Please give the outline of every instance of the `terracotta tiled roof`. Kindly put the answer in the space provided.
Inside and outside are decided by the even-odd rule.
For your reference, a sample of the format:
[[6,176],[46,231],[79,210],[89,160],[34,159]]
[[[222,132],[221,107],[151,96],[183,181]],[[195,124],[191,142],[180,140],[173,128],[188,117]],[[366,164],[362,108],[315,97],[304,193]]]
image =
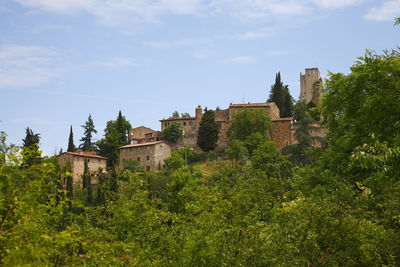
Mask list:
[[79,151],[77,152],[65,152],[59,155],[60,156],[64,154],[69,154],[75,156],[85,157],[90,158],[102,159],[107,160],[107,158],[105,157],[100,156],[95,154],[95,152],[89,151]]
[[186,118],[172,118],[160,120],[160,122],[168,121],[172,121],[187,120],[195,120],[195,117],[188,117]]
[[155,145],[161,143],[166,143],[163,141],[157,141],[153,142],[141,143],[136,144],[132,144],[123,146],[118,148],[119,149],[132,148],[134,147],[149,146]]
[[274,105],[275,103],[271,102],[273,103],[256,103],[240,104],[232,104],[229,106],[230,108],[241,107],[268,107]]

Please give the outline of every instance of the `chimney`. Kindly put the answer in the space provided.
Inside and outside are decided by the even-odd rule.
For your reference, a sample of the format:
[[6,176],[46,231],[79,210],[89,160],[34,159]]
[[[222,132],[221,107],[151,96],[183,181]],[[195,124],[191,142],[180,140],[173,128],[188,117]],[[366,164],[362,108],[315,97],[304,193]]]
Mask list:
[[195,116],[196,120],[201,120],[202,116],[202,109],[201,105],[198,105],[198,106],[195,111]]

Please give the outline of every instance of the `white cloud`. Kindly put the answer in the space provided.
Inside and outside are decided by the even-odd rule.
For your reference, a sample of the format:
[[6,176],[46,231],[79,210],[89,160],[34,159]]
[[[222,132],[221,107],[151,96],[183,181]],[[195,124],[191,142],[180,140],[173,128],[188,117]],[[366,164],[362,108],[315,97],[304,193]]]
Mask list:
[[57,54],[55,51],[44,47],[36,46],[29,46],[10,44],[7,44],[0,46],[0,87],[29,86],[34,86],[45,83],[55,77],[59,74],[55,66],[55,61]]
[[132,67],[140,65],[134,59],[117,57],[115,58],[113,58],[105,60],[100,60],[92,62],[90,65],[96,67],[105,68],[111,70],[126,67]]
[[239,35],[239,39],[244,40],[254,40],[265,39],[271,37],[274,33],[274,31],[270,28],[263,28],[254,31],[250,31]]
[[259,21],[275,19],[283,19],[295,16],[303,16],[309,14],[311,9],[306,1],[291,0],[287,1],[271,0],[214,0],[212,5],[218,15],[219,14],[230,15],[242,21]]
[[181,39],[183,40],[169,41],[171,42],[161,41],[157,41],[147,42],[144,44],[155,48],[171,48],[175,47],[194,46],[203,45],[209,43],[210,41],[211,40],[203,39]]
[[363,1],[361,0],[313,0],[314,4],[323,9],[334,9],[349,6],[351,6],[359,3]]
[[283,50],[270,50],[266,52],[266,55],[269,56],[280,56],[289,54],[289,51]]
[[400,16],[400,0],[390,0],[392,1],[387,1],[383,3],[380,7],[370,8],[365,16],[365,18],[369,20],[380,21],[394,21],[394,18]]
[[109,25],[119,25],[136,23],[141,22],[155,22],[159,16],[167,13],[178,14],[194,14],[203,8],[203,4],[204,0],[137,0],[135,1],[129,0],[48,0],[13,0],[23,5],[40,9],[46,11],[64,14],[69,14],[84,11],[94,16],[102,23]]
[[163,16],[168,14],[179,15],[200,15],[229,16],[244,22],[279,20],[292,20],[297,17],[306,18],[320,9],[332,9],[354,5],[369,0],[258,0],[12,0],[25,6],[51,12],[66,14],[71,14],[79,12],[85,12],[94,16],[99,22],[109,25],[131,25],[136,23],[151,22],[157,22]]
[[226,62],[238,64],[247,64],[254,63],[255,61],[255,59],[251,57],[247,56],[236,56],[234,57],[233,57],[225,59]]

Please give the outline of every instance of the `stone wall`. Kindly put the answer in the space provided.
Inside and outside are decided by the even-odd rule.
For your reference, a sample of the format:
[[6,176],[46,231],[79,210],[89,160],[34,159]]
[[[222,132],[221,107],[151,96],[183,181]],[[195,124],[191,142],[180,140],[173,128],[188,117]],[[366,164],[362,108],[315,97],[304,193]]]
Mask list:
[[76,186],[82,186],[82,176],[84,172],[84,160],[87,159],[88,163],[89,170],[92,176],[91,184],[97,184],[97,179],[96,177],[100,170],[106,170],[106,159],[102,159],[83,155],[75,155],[67,153],[64,153],[58,156],[58,162],[60,166],[66,166],[70,161],[71,167],[71,172],[73,176],[73,184]]
[[[305,102],[308,103],[312,101],[319,101],[319,84],[321,81],[320,73],[318,69],[319,68],[309,68],[305,69],[305,74],[300,74],[300,100]],[[315,102],[316,105],[319,102]]]
[[270,134],[272,140],[275,141],[279,148],[289,145],[293,143],[292,131],[291,130],[292,118],[286,118],[282,119],[274,120],[272,124],[272,128]]
[[123,162],[129,159],[136,160],[143,166],[144,170],[149,171],[158,170],[164,165],[163,161],[171,155],[171,148],[167,143],[160,141],[161,142],[148,143],[132,145],[125,146],[119,149],[120,155],[120,168],[123,169]]

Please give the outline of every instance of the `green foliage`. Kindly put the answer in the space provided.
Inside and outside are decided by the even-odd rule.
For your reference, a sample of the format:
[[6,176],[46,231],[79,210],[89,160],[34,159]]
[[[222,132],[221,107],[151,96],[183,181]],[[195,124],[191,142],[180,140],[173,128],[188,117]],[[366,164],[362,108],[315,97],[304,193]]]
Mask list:
[[198,146],[204,151],[207,152],[212,151],[216,148],[218,139],[219,129],[219,125],[215,120],[215,114],[213,110],[207,110],[203,115],[201,120],[200,122],[197,141]]
[[244,143],[245,142],[243,142],[239,140],[233,140],[231,143],[230,147],[225,150],[227,156],[234,161],[235,165],[240,164],[244,164],[246,159],[248,155],[248,151]]
[[22,165],[25,167],[29,167],[36,164],[39,164],[41,160],[41,153],[39,149],[40,135],[41,134],[35,134],[28,126],[26,129],[26,135],[24,139],[23,138],[22,155],[24,164]]
[[251,135],[258,133],[266,137],[267,139],[268,132],[271,128],[272,123],[271,119],[268,115],[265,110],[259,109],[243,109],[234,114],[234,117],[231,123],[228,131],[228,135],[231,140],[238,139],[236,140],[245,141]]
[[[60,178],[70,175],[68,168],[58,168],[55,158],[45,158],[36,164],[22,168],[21,152],[18,147],[7,144],[5,133],[0,133],[0,227],[0,265],[9,266],[245,266],[400,266],[400,149],[395,125],[398,120],[396,106],[390,115],[388,130],[377,121],[377,128],[371,129],[358,122],[354,122],[357,128],[352,128],[342,117],[352,119],[355,112],[374,119],[376,109],[368,103],[384,96],[379,94],[395,94],[398,77],[396,68],[387,68],[389,58],[382,58],[372,64],[349,74],[354,80],[348,83],[342,80],[326,95],[324,112],[332,131],[329,147],[314,164],[293,168],[286,158],[278,153],[274,143],[261,138],[252,144],[252,155],[247,157],[246,139],[232,139],[232,147],[225,152],[236,161],[247,160],[248,164],[237,166],[225,161],[207,162],[215,167],[208,173],[185,163],[185,153],[188,160],[193,156],[189,148],[175,152],[166,161],[167,169],[163,171],[140,173],[130,171],[102,173],[98,176],[99,185],[94,203],[88,199],[87,189],[74,188],[74,196],[65,197],[68,193],[60,188]],[[390,87],[383,87],[363,93],[362,104],[351,109],[352,96],[361,93],[353,88],[359,85],[369,90],[382,82],[381,77]],[[366,82],[358,76],[369,79],[370,75],[379,77]],[[339,95],[344,105],[340,106],[336,99]],[[348,139],[342,139],[339,133],[340,129],[346,129],[341,133]]]
[[165,167],[167,171],[170,171],[178,169],[186,164],[186,162],[184,158],[183,159],[182,154],[177,151],[173,151],[175,152],[172,152],[171,156],[164,161]]
[[389,146],[399,145],[400,135],[400,100],[400,56],[398,51],[387,51],[381,56],[367,50],[365,57],[360,58],[351,68],[351,73],[347,75],[330,73],[330,78],[326,81],[325,96],[323,100],[322,112],[329,130],[327,140],[329,145],[327,159],[330,168],[345,171],[351,154],[355,148],[364,144],[371,144],[376,141],[383,142],[388,142]]
[[92,142],[92,138],[94,133],[97,133],[97,129],[96,131],[93,120],[90,114],[89,115],[88,120],[86,121],[84,125],[80,126],[84,129],[84,136],[79,140],[82,142],[80,146],[80,148],[84,151],[94,151],[96,150],[96,146],[94,142]]
[[180,128],[179,124],[173,122],[167,127],[163,129],[162,134],[164,139],[170,142],[175,143],[176,143],[181,136],[182,136],[182,131]]
[[[316,160],[318,153],[320,149],[312,146],[318,143],[322,144],[324,141],[323,139],[317,136],[312,136],[310,132],[318,127],[312,124],[316,122],[315,118],[319,116],[317,112],[315,107],[309,106],[304,103],[306,102],[298,101],[294,107],[294,115],[293,117],[295,121],[293,125],[295,129],[294,136],[298,143],[287,146],[282,149],[282,153],[288,155],[291,162],[298,165],[304,166]],[[313,114],[309,112],[309,108],[313,109]]]
[[143,171],[143,167],[138,160],[129,159],[123,162],[123,168],[124,170],[128,170],[132,172],[138,172]]
[[292,116],[293,104],[293,98],[290,94],[290,92],[287,85],[285,87],[283,84],[281,80],[281,76],[279,71],[276,75],[275,82],[271,87],[269,98],[268,97],[268,102],[274,102],[278,107],[280,111],[280,116],[281,118],[290,117]]
[[101,139],[96,143],[99,149],[99,155],[103,156],[108,158],[107,163],[108,167],[111,169],[117,164],[119,156],[119,152],[117,148],[121,146],[127,145],[128,141],[127,133],[131,129],[131,125],[122,114],[120,110],[116,120],[112,120],[108,121],[106,127],[104,131],[104,138]]
[[74,144],[73,135],[72,125],[71,124],[70,131],[68,142],[68,145],[67,152],[75,152],[76,150],[76,148]]
[[181,113],[181,118],[190,118],[191,117],[189,113],[185,112],[186,113]]

